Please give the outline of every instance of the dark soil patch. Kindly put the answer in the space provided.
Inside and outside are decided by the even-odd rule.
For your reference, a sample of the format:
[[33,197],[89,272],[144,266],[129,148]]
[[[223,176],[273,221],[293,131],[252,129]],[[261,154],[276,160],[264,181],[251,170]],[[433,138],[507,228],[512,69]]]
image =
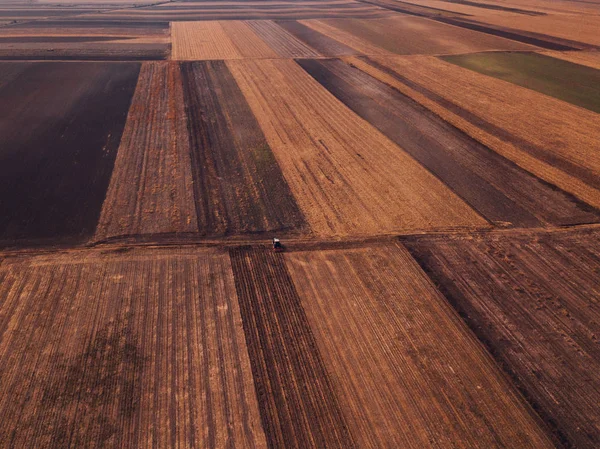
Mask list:
[[[111,174],[120,138],[139,71],[139,64],[53,63],[21,64],[23,71],[16,77],[0,86],[0,101],[5,107],[0,110],[0,239],[5,242],[47,240],[54,242],[65,240],[81,242],[93,234]],[[0,63],[0,72],[6,66]]]

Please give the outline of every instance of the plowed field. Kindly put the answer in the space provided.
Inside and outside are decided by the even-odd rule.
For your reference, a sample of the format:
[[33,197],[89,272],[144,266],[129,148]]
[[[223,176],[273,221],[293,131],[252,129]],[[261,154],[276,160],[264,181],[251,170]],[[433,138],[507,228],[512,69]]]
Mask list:
[[317,52],[303,42],[299,40],[272,21],[249,21],[248,24],[255,32],[259,36],[281,57],[286,58],[302,58],[320,56]]
[[113,447],[137,449],[143,447],[223,448],[229,445],[244,448],[267,448],[262,429],[228,255],[200,250],[191,252],[173,251],[159,253],[148,251],[104,255],[84,253],[3,261],[0,267],[0,419],[0,443],[2,447],[31,447],[52,449]]
[[548,55],[554,58],[557,58],[572,62],[573,63],[582,65],[594,68],[600,70],[600,52],[588,52],[584,51],[568,52],[561,52],[556,51],[552,52],[544,52],[544,54]]
[[321,356],[317,350],[314,338],[299,297],[281,256],[262,249],[255,250],[233,249],[230,254],[253,372],[266,434],[270,447],[335,448],[351,448],[355,447]]
[[94,232],[109,182],[131,99],[139,71],[139,65],[135,63],[4,63],[0,65],[0,139],[0,240],[4,244],[25,244],[38,242],[57,243],[62,241],[79,242],[91,236]]
[[165,62],[143,63],[119,149],[109,188],[95,236],[96,241],[118,236],[149,234],[161,234],[197,232],[198,228],[195,211],[190,149],[181,76],[179,65]]
[[341,235],[383,233],[411,229],[430,229],[461,226],[487,226],[486,222],[465,203],[402,150],[353,113],[292,61],[270,60],[266,61],[228,61],[228,65],[246,98],[261,127],[288,184],[313,231],[321,235],[336,234]]
[[557,186],[595,207],[600,208],[600,153],[596,152],[597,142],[596,136],[600,134],[600,122],[597,114],[542,94],[453,65],[432,57],[392,58],[372,57],[373,61],[384,69],[380,71],[358,61],[352,62],[357,66],[416,99],[457,127],[536,176]]
[[202,235],[221,235],[259,233],[269,231],[306,231],[304,218],[280,170],[279,165],[247,102],[226,65],[221,61],[186,63],[182,65],[185,103],[191,147],[191,157],[198,228]]
[[446,295],[512,376],[544,418],[554,424],[556,432],[569,447],[596,448],[600,442],[599,410],[600,396],[597,380],[600,367],[600,351],[598,343],[600,316],[598,301],[600,294],[599,268],[600,251],[598,230],[531,234],[494,234],[463,238],[450,237],[414,239],[408,242],[409,247],[433,280],[441,286]]
[[239,58],[240,55],[233,43],[219,22],[208,21],[206,22],[175,22],[171,24],[172,44],[172,59],[181,60],[209,60],[220,59]]
[[480,447],[553,448],[530,409],[507,381],[494,362],[427,278],[404,248],[392,244],[389,248],[379,247],[355,249],[289,253],[285,257],[293,280],[300,295],[320,353],[339,393],[339,399],[358,448]]
[[600,221],[600,214],[591,211],[588,205],[577,201],[554,186],[550,186],[460,131],[409,97],[367,74],[339,60],[303,60],[298,63],[342,102],[381,131],[445,183],[482,215],[495,224],[502,226],[509,225],[523,227],[588,223]]

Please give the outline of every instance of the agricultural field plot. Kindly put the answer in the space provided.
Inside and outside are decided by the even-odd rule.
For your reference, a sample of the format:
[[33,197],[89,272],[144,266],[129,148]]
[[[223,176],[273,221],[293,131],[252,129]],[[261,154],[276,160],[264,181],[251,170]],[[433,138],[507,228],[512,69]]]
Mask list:
[[409,97],[367,74],[339,60],[303,60],[298,62],[305,70],[341,101],[360,116],[369,122],[434,174],[472,207],[496,226],[538,227],[544,225],[562,225],[600,222],[600,213],[591,211],[588,205],[576,200],[555,187],[550,186],[454,127]]
[[248,24],[255,32],[259,36],[281,57],[286,58],[299,58],[314,57],[319,55],[317,52],[300,40],[299,40],[283,28],[272,21],[249,21]]
[[600,297],[600,236],[596,228],[589,230],[558,231],[547,233],[492,233],[479,235],[412,238],[405,243],[427,273],[441,288],[478,336],[512,376],[542,417],[554,426],[557,434],[567,447],[596,448],[600,442],[598,372],[600,368],[600,350],[598,345],[600,316],[598,301]]
[[313,233],[317,235],[368,235],[422,229],[436,229],[452,227],[488,227],[488,223],[447,187],[401,149],[345,106],[292,60],[245,60],[226,62],[258,122],[291,190]]
[[596,208],[600,208],[600,160],[597,150],[597,137],[600,133],[600,124],[597,114],[573,105],[522,87],[468,70],[432,57],[419,56],[415,57],[385,57],[354,58],[351,63],[419,102],[459,129],[541,179],[560,188]]
[[69,242],[80,242],[91,236],[94,232],[108,185],[140,67],[138,63],[38,63],[0,63],[0,130],[0,179],[0,241],[2,245]]
[[483,24],[500,27],[504,27],[527,33],[535,33],[573,41],[577,43],[585,44],[589,47],[597,49],[600,44],[600,33],[597,32],[600,25],[600,17],[597,13],[600,8],[600,5],[595,8],[595,14],[552,14],[534,17],[519,14],[509,13],[486,14],[472,18]]
[[492,53],[479,53],[464,55],[448,56],[441,58],[446,61],[477,72],[513,83],[568,102],[595,112],[600,113],[600,70],[537,53],[507,53],[496,52]]
[[549,51],[547,52],[543,52],[543,54],[550,56],[554,58],[562,59],[573,63],[582,65],[600,70],[600,52],[584,51],[563,52],[555,51]]
[[[301,23],[366,54],[383,54],[387,53],[400,54],[450,54],[489,50],[532,50],[536,47],[437,22],[426,18],[397,15],[393,17],[369,20],[351,19],[336,19],[308,20]],[[369,50],[370,46],[380,49],[376,51]],[[357,48],[352,44],[356,42]]]
[[113,237],[148,234],[154,235],[197,232],[198,228],[195,209],[190,144],[181,72],[178,63],[148,62],[143,63],[119,148],[111,180],[94,238],[98,241]]
[[[554,447],[534,413],[508,381],[492,359],[402,246],[392,244],[388,247],[379,246],[348,249],[290,252],[283,256],[316,341],[315,350],[321,354],[356,446],[362,448],[482,447],[547,448]],[[264,271],[271,270],[272,263],[257,264],[253,260],[246,278],[255,279]],[[280,294],[278,303],[287,304],[289,300]],[[254,280],[253,286],[257,290],[261,284]],[[236,283],[239,278],[234,267]]]
[[0,20],[4,21],[8,21],[12,23],[26,21],[77,15],[91,13],[98,13],[103,11],[96,6],[90,6],[83,3],[79,4],[75,7],[67,7],[55,5],[30,5],[32,4],[8,5],[3,3],[0,7]]
[[30,447],[54,449],[115,447],[136,449],[146,447],[220,448],[224,447],[267,448],[257,403],[228,253],[201,250],[138,251],[107,253],[85,252],[3,260],[0,266],[0,411],[0,446],[5,447]]
[[338,17],[351,17],[372,18],[383,17],[393,14],[388,10],[371,4],[350,0],[328,0],[324,1],[314,0],[290,1],[248,1],[233,0],[227,1],[167,2],[160,4],[146,7],[122,9],[116,9],[98,14],[85,14],[85,20],[93,21],[97,20],[146,21],[190,21],[213,20],[237,20],[254,19],[258,20],[275,19],[298,19]]
[[291,233],[303,233],[309,230],[304,217],[280,169],[278,162],[253,113],[230,71],[223,61],[181,63],[185,108],[189,132],[194,193],[198,228],[201,235],[225,235],[254,234],[272,231]]
[[24,60],[28,59],[43,60],[129,60],[167,59],[170,43],[168,21],[143,28],[125,24],[106,23],[106,27],[100,24],[52,22],[41,21],[0,28],[0,59],[11,60]]

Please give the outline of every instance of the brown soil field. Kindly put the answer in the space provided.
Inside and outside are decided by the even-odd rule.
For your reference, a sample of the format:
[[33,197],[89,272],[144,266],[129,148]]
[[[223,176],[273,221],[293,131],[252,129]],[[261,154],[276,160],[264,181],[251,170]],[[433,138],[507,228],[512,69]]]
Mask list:
[[340,405],[359,448],[483,447],[490,448],[554,448],[533,412],[504,376],[493,360],[403,247],[392,243],[389,247],[380,246],[355,249],[286,253],[285,259],[313,332],[316,343],[338,394]]
[[42,240],[52,243],[63,241],[81,241],[93,235],[107,189],[139,70],[139,63],[1,63],[0,68],[0,101],[4,106],[0,112],[0,179],[0,240],[4,244],[27,244]]
[[[451,26],[421,17],[398,16],[390,18],[366,20],[354,19],[327,19],[320,22],[352,35],[373,45],[394,54],[446,54],[465,53],[488,50],[531,50],[536,48],[531,46],[461,28]],[[348,45],[353,46],[349,41]]]
[[599,233],[597,229],[584,231],[564,231],[549,233],[494,233],[463,237],[438,237],[414,238],[406,242],[412,253],[457,309],[506,370],[510,373],[527,397],[545,420],[553,425],[557,434],[567,447],[596,448],[600,443],[598,372],[600,368],[599,328],[600,314],[598,299],[600,294],[599,269],[600,254]]
[[578,64],[594,68],[600,70],[600,52],[590,51],[575,51],[569,52],[550,51],[546,52],[543,52],[543,54],[556,58],[561,59]]
[[354,49],[335,40],[304,25],[298,21],[278,21],[276,23],[292,35],[317,51],[320,55],[327,56],[344,56],[357,54],[358,52]]
[[298,62],[310,74],[341,101],[363,118],[372,124],[434,174],[483,216],[498,226],[537,227],[543,225],[563,225],[600,222],[600,212],[591,210],[590,206],[543,182],[515,164],[454,127],[409,97],[358,69],[338,60],[303,60]]
[[332,384],[318,349],[299,296],[285,265],[283,256],[264,249],[240,249],[230,250],[231,260],[249,354],[266,437],[270,447],[333,448],[352,448],[356,446],[349,432]]
[[294,62],[283,60],[227,61],[227,63],[260,125],[280,167],[313,232],[319,235],[356,235],[379,234],[412,229],[429,229],[455,227],[487,226],[486,221],[405,152],[340,102]]
[[172,49],[171,59],[182,60],[210,60],[221,59],[240,58],[241,56],[231,40],[227,35],[220,23],[215,21],[208,21],[204,22],[173,22],[171,25]]
[[600,155],[595,149],[600,127],[597,114],[587,110],[539,93],[447,63],[433,57],[420,56],[416,57],[370,58],[382,71],[358,59],[351,61],[357,66],[415,99],[458,128],[531,173],[573,195],[596,208],[600,208]]
[[103,240],[109,237],[146,234],[189,233],[198,231],[194,199],[189,137],[180,67],[177,63],[157,62],[143,63],[119,148],[111,180],[95,235],[95,240]]
[[295,37],[273,21],[247,21],[248,24],[260,38],[262,38],[281,58],[307,58],[319,56],[317,52],[300,40]]
[[304,218],[280,169],[267,140],[234,78],[223,61],[183,63],[182,68],[185,104],[190,138],[194,194],[199,232],[203,235],[224,235],[261,233],[270,231],[289,232],[304,232],[308,230]]
[[138,251],[107,253],[98,252],[5,259],[0,266],[0,418],[0,446],[5,447],[31,447],[51,449],[82,448],[131,448],[152,447],[221,448],[226,447],[267,448],[262,428],[228,253],[201,250]]

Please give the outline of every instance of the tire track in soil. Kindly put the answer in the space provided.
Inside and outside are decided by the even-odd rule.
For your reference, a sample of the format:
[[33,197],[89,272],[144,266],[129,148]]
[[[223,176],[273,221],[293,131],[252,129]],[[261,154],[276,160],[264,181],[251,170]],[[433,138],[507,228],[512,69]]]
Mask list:
[[503,226],[508,223],[513,226],[526,227],[536,227],[542,225],[565,225],[597,222],[599,217],[595,209],[554,186],[546,183],[457,129],[412,99],[366,73],[339,60],[298,60],[298,64],[341,101],[406,151],[491,222]]
[[355,447],[333,385],[326,369],[303,307],[282,256],[263,249],[241,247],[229,250],[256,390],[264,429],[270,448],[334,448],[350,448]]
[[199,232],[203,235],[225,235],[271,231],[306,231],[308,227],[274,156],[250,108],[232,75],[223,61],[207,61],[181,64],[190,139],[196,210]]

